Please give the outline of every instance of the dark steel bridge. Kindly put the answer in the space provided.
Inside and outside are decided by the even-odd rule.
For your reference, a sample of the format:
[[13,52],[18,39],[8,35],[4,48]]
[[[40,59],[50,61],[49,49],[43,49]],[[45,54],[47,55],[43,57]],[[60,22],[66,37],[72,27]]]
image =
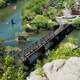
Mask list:
[[[45,36],[37,42],[36,42],[29,47],[26,46],[19,54],[21,55],[17,55],[24,61],[28,60],[28,62],[29,62],[32,56],[35,55],[39,56],[45,54],[45,45],[49,43],[50,42],[54,43],[53,44],[53,46],[57,45],[55,43],[61,42],[59,41],[62,40],[65,36],[66,35],[73,30],[73,28],[71,24],[66,24],[59,26],[59,28],[54,31],[52,31],[47,35]],[[41,51],[42,51],[41,53],[37,53]]]

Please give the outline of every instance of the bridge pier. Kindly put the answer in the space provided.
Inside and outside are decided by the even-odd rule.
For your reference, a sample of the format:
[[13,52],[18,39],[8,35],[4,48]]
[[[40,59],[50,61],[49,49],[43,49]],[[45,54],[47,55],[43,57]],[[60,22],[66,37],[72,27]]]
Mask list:
[[45,53],[46,51],[44,46],[43,45],[39,51],[40,54],[39,59],[41,60],[45,57]]
[[23,61],[23,62],[25,66],[28,66],[28,68],[31,68],[31,66],[30,62],[28,58],[27,57],[25,61]]

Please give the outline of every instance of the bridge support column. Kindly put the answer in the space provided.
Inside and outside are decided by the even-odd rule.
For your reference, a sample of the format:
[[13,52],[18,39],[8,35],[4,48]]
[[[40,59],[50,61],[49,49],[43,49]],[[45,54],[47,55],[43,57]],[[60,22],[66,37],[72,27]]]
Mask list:
[[45,58],[45,53],[46,51],[44,46],[41,46],[43,47],[39,50],[40,54],[39,59],[43,61],[44,56]]
[[28,66],[26,67],[31,68],[30,62],[28,58],[25,58],[27,59],[23,62],[25,66]]
[[65,34],[69,34],[73,29],[73,25],[68,25],[70,26],[66,29]]

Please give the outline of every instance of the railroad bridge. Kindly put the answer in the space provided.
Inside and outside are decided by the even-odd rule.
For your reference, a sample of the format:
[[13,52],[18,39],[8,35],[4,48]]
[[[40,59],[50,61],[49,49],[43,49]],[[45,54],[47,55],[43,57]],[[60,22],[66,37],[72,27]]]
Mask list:
[[[18,56],[21,56],[20,58],[24,61],[26,62],[27,65],[30,65],[33,64],[37,57],[39,57],[39,56],[41,57],[41,56],[43,57],[45,55],[45,53],[48,49],[50,49],[54,47],[69,33],[73,30],[73,26],[71,24],[64,24],[64,25],[60,25],[59,28],[54,31],[51,31],[49,34],[43,37],[42,39],[39,40],[38,42],[36,42],[34,44],[33,43],[31,47],[28,47],[27,46],[21,51],[21,55]],[[47,44],[50,44],[50,46],[46,49],[46,46]],[[51,43],[51,44],[50,43]]]

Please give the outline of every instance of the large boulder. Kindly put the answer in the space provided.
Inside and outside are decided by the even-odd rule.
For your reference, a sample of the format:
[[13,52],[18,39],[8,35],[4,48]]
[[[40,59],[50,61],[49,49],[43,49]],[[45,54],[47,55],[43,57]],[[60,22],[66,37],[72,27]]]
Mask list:
[[45,71],[46,76],[43,77],[37,74],[38,70],[36,70],[30,74],[30,76],[26,79],[29,80],[80,80],[80,57],[71,57],[70,59],[66,60],[60,60],[62,59],[58,60],[55,60],[51,62],[44,65],[43,67],[44,73]]

